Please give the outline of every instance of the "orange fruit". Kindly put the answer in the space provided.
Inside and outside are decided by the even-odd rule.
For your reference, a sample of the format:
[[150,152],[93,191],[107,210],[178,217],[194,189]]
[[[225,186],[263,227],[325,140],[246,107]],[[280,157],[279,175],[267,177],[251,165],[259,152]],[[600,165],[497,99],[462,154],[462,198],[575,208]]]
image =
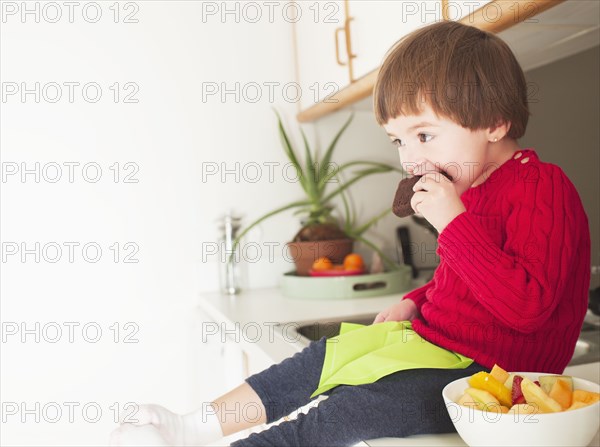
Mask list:
[[328,270],[332,269],[333,265],[330,259],[326,257],[321,257],[314,261],[312,265],[312,269],[316,271],[319,271]]
[[364,270],[364,263],[363,259],[360,255],[355,253],[352,253],[347,255],[344,259],[343,265],[345,270]]

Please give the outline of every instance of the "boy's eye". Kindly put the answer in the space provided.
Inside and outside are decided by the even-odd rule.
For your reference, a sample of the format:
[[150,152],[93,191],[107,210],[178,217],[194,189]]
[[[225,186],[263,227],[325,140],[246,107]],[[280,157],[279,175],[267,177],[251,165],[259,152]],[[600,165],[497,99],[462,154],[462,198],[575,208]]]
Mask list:
[[419,133],[418,135],[419,139],[422,143],[425,143],[429,141],[433,138],[433,136],[428,134],[423,133]]
[[[433,137],[432,135],[424,133],[419,133],[418,136],[420,142],[422,143],[426,143],[430,141]],[[392,139],[392,144],[398,147],[403,147],[406,145],[405,144],[402,140],[398,139],[394,139],[393,141]]]

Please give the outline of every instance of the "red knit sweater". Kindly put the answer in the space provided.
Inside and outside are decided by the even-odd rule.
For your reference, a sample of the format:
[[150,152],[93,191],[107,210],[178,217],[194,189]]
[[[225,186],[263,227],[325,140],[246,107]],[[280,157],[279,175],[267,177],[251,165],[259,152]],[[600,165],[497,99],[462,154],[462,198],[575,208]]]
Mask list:
[[451,221],[439,236],[437,251],[441,261],[430,282],[404,296],[415,302],[421,315],[412,321],[414,330],[424,338],[438,345],[470,357],[489,369],[496,363],[507,371],[530,371],[562,373],[572,356],[587,308],[591,269],[589,224],[577,190],[559,166],[540,161],[534,149],[525,149],[493,171],[485,182],[463,193],[461,199],[467,210]]

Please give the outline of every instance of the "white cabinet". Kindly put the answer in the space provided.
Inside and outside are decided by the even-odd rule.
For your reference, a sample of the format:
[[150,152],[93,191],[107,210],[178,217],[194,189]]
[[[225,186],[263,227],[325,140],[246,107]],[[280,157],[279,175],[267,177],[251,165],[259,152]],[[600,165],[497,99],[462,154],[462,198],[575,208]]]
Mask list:
[[[301,98],[299,102],[302,109],[308,108],[380,66],[387,52],[399,39],[418,28],[442,19],[444,4],[448,19],[458,21],[491,1],[492,0],[430,0],[417,2],[398,0],[349,0],[345,1],[299,2],[300,17],[294,21],[294,27]],[[499,20],[499,8],[491,8],[486,17],[491,21]],[[516,3],[513,13],[518,14],[519,4]],[[349,42],[346,42],[348,32],[350,36]]]
[[[351,0],[349,6],[349,11],[353,19],[351,23],[352,29],[351,36],[353,49],[356,56],[354,63],[355,76],[358,78],[379,67],[383,61],[386,52],[403,36],[423,25],[423,19],[424,7],[433,11],[438,7],[439,1],[414,2],[377,0],[373,1]],[[431,22],[435,21],[435,14],[428,14],[427,18]]]
[[[428,24],[438,21],[443,18],[441,1],[422,1],[418,2],[406,1],[371,0],[349,0],[349,13],[352,18],[351,27],[352,50],[356,56],[354,60],[354,70],[355,78],[361,77],[380,66],[387,52],[399,39],[413,31]],[[447,1],[448,16],[449,20],[459,20],[490,1],[466,1]],[[491,14],[492,19],[495,14]]]
[[[198,408],[202,403],[215,399],[237,387],[250,375],[269,367],[273,363],[263,354],[252,349],[244,350],[244,344],[239,342],[239,334],[235,334],[235,327],[227,326],[220,322],[216,322],[206,313],[200,309],[196,309],[197,323],[194,327],[193,333],[195,350],[190,360],[192,371],[193,383],[189,394],[190,408]],[[223,438],[215,445],[224,446],[237,440],[245,438],[254,432],[259,432],[267,426],[263,424],[239,432]]]
[[314,2],[297,2],[302,16],[294,22],[294,27],[298,66],[298,79],[301,89],[301,96],[300,103],[302,108],[310,107],[350,83],[347,66],[338,65],[336,54],[336,33],[338,37],[338,52],[341,62],[347,62],[345,34],[339,29],[344,27],[345,18],[344,1],[324,1]]
[[201,402],[218,397],[240,384],[243,379],[243,354],[241,349],[233,343],[227,341],[227,337],[222,331],[220,325],[212,321],[208,315],[198,310],[197,315],[198,319],[193,332],[195,350],[192,360],[193,375],[196,379],[193,384],[194,388],[194,395],[193,400]]
[[195,384],[197,395],[203,399],[208,398],[215,398],[227,392],[241,384],[246,378],[269,367],[274,362],[256,346],[252,344],[238,325],[227,325],[215,322],[203,312],[198,311],[199,322],[194,335],[197,339],[197,355],[193,365],[199,382]]
[[[274,362],[256,346],[252,344],[250,339],[239,324],[227,324],[222,321],[216,322],[204,311],[197,309],[197,324],[194,329],[196,355],[192,362],[195,380],[191,407],[196,408],[203,402],[217,398],[243,383],[246,378],[271,366]],[[241,431],[226,437],[219,441],[218,445],[228,445],[233,442],[268,428],[267,424],[262,424]]]

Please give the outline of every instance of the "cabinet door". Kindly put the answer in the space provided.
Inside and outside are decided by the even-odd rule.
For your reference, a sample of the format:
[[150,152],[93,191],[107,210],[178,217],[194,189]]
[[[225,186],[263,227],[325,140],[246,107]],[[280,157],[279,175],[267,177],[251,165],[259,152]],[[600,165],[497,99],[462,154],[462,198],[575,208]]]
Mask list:
[[193,338],[194,354],[190,360],[192,369],[194,402],[199,401],[204,401],[208,398],[215,398],[229,391],[240,384],[246,376],[245,369],[244,354],[239,342],[231,338],[230,333],[223,333],[223,326],[212,321],[210,317],[197,308],[197,322],[193,328]]
[[[349,11],[351,18],[351,36],[353,52],[356,56],[354,63],[355,79],[363,76],[381,65],[385,57],[386,52],[402,37],[419,28],[442,19],[442,5],[441,0],[431,0],[415,2],[410,1],[364,0],[350,0]],[[477,1],[457,1],[449,0],[448,5],[449,20],[459,20],[490,1],[491,0]]]
[[246,378],[254,374],[261,372],[269,367],[275,363],[263,352],[259,349],[250,349],[246,348],[243,352],[244,356],[244,374]]
[[[336,57],[336,44],[335,39],[336,29],[344,26],[345,17],[343,1],[308,1],[297,3],[302,16],[294,22],[294,29],[296,41],[298,68],[298,80],[301,90],[300,106],[304,109],[310,107],[350,83],[347,66],[338,65]],[[345,36],[343,31],[338,33],[339,39],[339,56],[342,62],[347,62]]]
[[228,335],[225,342],[222,347],[222,354],[223,370],[221,371],[227,391],[236,387],[242,383],[246,377],[245,354],[240,344],[230,337]]

